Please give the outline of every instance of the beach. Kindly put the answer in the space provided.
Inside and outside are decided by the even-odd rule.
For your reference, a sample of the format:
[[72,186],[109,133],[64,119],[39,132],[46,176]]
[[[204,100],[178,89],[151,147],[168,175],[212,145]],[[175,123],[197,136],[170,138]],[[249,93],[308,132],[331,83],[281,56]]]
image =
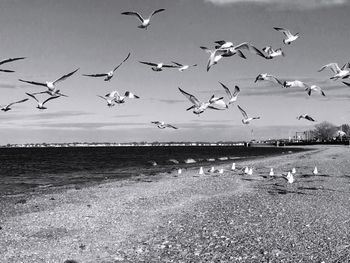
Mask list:
[[[237,170],[231,171],[232,160],[215,168],[224,168],[224,174],[208,173],[209,165],[204,167],[205,175],[198,175],[199,167],[184,170],[179,176],[176,171],[149,176],[144,176],[81,187],[69,187],[29,194],[9,197],[0,202],[0,262],[34,262],[57,263],[72,260],[82,263],[143,262],[350,262],[350,146],[308,146],[310,151],[236,162]],[[296,167],[295,183],[290,184],[281,176],[289,171]],[[246,166],[253,167],[253,175],[247,175],[241,171]],[[269,177],[270,168],[274,168],[275,176]],[[316,165],[319,173],[315,176],[312,172]]]

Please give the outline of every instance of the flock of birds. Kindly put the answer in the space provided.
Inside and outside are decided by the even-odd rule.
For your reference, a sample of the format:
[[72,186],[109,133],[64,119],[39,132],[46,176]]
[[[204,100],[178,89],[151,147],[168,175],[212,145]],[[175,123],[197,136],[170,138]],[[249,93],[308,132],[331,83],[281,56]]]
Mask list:
[[[261,57],[270,60],[280,56],[285,56],[284,52],[281,48],[275,49],[269,45],[260,50],[251,43],[244,42],[237,45],[231,42],[223,40],[216,41],[213,50],[203,46],[199,47],[209,54],[206,70],[208,71],[222,59],[237,55],[246,60],[246,56],[243,52],[248,51]],[[27,102],[31,97],[36,103],[38,109],[42,110],[47,109],[46,105],[49,101],[63,97],[68,97],[57,88],[57,84],[74,75],[80,68],[60,77],[53,81],[40,82],[29,80],[18,79],[21,82],[46,88],[46,90],[33,93],[25,93],[29,98],[23,99],[1,106],[1,110],[5,112],[10,111],[15,104]],[[236,85],[232,91],[224,84],[219,82],[227,95],[227,100],[222,97],[216,97],[213,94],[210,99],[206,101],[201,101],[195,96],[178,87],[179,91],[193,104],[186,111],[192,110],[194,114],[199,115],[208,109],[217,110],[224,110],[237,101],[240,88]],[[297,80],[282,81],[278,78],[272,75],[265,73],[261,73],[255,78],[255,82],[262,81],[268,81],[276,84],[284,88],[303,88],[309,96],[314,92],[320,93],[322,96],[326,96],[323,90],[318,85],[310,85],[304,82]],[[96,95],[100,98],[106,101],[108,107],[112,107],[118,104],[125,103],[126,99],[139,99],[140,97],[127,90],[122,96],[115,90],[105,95]],[[145,61],[139,61],[140,63],[151,67],[154,72],[160,72],[167,68],[172,68],[177,69],[181,72],[197,66],[197,64],[187,65],[172,61],[171,64],[157,63]],[[330,69],[334,74],[330,79],[335,80],[350,78],[350,62],[340,68],[337,63],[330,63],[323,66],[319,69],[320,72],[326,69]],[[123,12],[122,15],[137,17],[141,23],[138,27],[142,29],[146,29],[150,26],[152,17],[156,14],[163,12],[166,9],[158,9],[153,12],[146,18],[135,12]],[[83,76],[95,78],[103,78],[104,81],[110,81],[119,67],[129,59],[130,52],[124,60],[111,70],[105,73],[83,74]],[[299,33],[292,34],[290,30],[279,27],[274,27],[275,30],[283,33],[285,37],[282,42],[286,45],[290,45],[299,38]],[[249,117],[247,113],[241,106],[237,105],[237,107],[243,116],[242,123],[248,125],[251,121],[260,119],[260,116]],[[173,125],[161,121],[152,121],[158,128],[163,129],[167,128],[178,129]],[[17,57],[0,61],[0,66],[7,63],[25,59],[25,57]],[[309,121],[316,121],[308,114],[300,114],[297,119],[305,119]],[[50,96],[44,100],[39,100],[36,96],[40,94],[46,94]],[[10,73],[15,71],[0,68],[0,72]],[[346,85],[350,87],[350,83],[342,82]]]

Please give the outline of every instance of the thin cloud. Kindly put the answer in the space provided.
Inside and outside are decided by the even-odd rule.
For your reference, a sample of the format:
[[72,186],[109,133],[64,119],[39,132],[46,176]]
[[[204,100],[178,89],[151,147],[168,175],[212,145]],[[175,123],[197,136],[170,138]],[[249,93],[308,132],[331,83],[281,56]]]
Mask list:
[[223,6],[233,4],[242,3],[246,4],[249,3],[259,5],[264,5],[269,8],[277,9],[282,10],[291,10],[289,9],[298,10],[306,10],[324,8],[341,6],[349,3],[349,0],[292,0],[294,1],[286,0],[205,0],[205,2],[209,2],[216,5]]

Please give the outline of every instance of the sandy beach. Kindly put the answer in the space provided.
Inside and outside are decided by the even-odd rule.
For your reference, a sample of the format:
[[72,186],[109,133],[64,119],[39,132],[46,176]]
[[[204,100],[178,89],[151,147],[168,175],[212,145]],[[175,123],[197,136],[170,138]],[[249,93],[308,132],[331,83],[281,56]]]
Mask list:
[[[71,260],[82,263],[145,262],[350,262],[350,146],[309,146],[311,151],[239,162],[235,171],[230,171],[232,161],[215,168],[224,168],[224,174],[212,174],[198,175],[198,168],[185,170],[182,174],[168,173],[150,177],[141,177],[80,188],[69,187],[36,194],[4,198],[0,204],[0,262],[31,262],[60,263]],[[281,175],[296,167],[295,183],[289,185]],[[240,169],[246,166],[253,167],[253,175],[245,175]],[[271,166],[275,172],[275,177],[268,176]],[[311,173],[316,165],[319,172],[318,176]]]

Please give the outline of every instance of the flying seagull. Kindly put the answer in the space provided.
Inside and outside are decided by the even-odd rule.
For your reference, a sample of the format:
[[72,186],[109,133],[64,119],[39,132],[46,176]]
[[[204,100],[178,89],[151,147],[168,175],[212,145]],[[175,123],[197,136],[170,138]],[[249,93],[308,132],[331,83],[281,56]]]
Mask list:
[[274,29],[278,31],[283,33],[286,37],[283,41],[284,44],[288,44],[289,45],[294,41],[299,38],[299,33],[297,33],[293,35],[290,31],[290,30],[278,27],[274,27]]
[[270,46],[267,46],[262,49],[267,55],[267,58],[271,59],[278,56],[285,56],[285,55],[281,48],[279,48],[275,50]]
[[229,98],[228,105],[232,104],[233,103],[237,100],[238,95],[240,91],[240,88],[237,86],[235,86],[233,94],[228,87],[223,84],[224,83],[219,82],[224,89],[226,93]]
[[307,88],[308,86],[307,84],[303,82],[298,80],[293,80],[295,81],[286,81],[283,83],[283,87],[287,88],[294,87]]
[[202,102],[198,100],[195,96],[184,91],[180,88],[178,88],[180,91],[193,105],[187,109],[187,111],[193,109],[193,113],[198,115],[198,116],[206,110],[207,108],[217,110],[222,110],[212,106],[211,104],[215,103],[215,101],[224,99],[222,98],[224,97],[218,98],[214,98],[214,94],[207,102]]
[[268,81],[279,84],[279,85],[283,86],[283,84],[279,79],[272,75],[266,73],[263,73],[259,74],[256,78],[254,82],[256,83],[258,81]]
[[125,15],[130,15],[135,16],[141,21],[141,25],[138,26],[138,28],[145,29],[147,29],[150,24],[150,23],[152,16],[156,14],[157,13],[164,11],[166,9],[160,9],[156,10],[146,19],[143,18],[139,13],[135,12],[124,12],[120,14]]
[[185,65],[172,61],[172,63],[176,65],[179,71],[182,72],[190,68],[191,67],[196,67],[197,65],[198,64],[189,65]]
[[115,98],[106,97],[99,95],[96,96],[99,97],[106,101],[107,102],[107,106],[110,107],[111,107],[115,106],[114,101],[115,103]]
[[260,117],[248,117],[247,113],[238,105],[237,106],[239,110],[240,110],[242,115],[243,115],[242,123],[245,124],[249,124],[250,122],[251,121],[255,119],[260,119]]
[[105,98],[112,100],[116,103],[119,104],[125,103],[125,99],[128,98],[130,98],[139,99],[140,97],[128,91],[125,92],[123,96],[118,93],[119,92],[115,90],[105,95]]
[[349,77],[350,76],[349,63],[347,63],[341,68],[340,69],[337,63],[330,63],[321,67],[318,71],[319,72],[320,72],[327,68],[331,68],[329,69],[336,74],[329,79],[331,79],[336,80],[340,78],[344,79]]
[[298,120],[302,119],[302,118],[310,121],[315,122],[315,120],[307,114],[303,114],[297,117]]
[[156,121],[154,121],[150,122],[156,125],[157,125],[158,128],[163,129],[167,128],[178,129],[178,128],[170,124],[168,124],[164,122]]
[[59,96],[65,96],[59,92],[61,91],[56,88],[56,84],[66,79],[71,76],[79,70],[79,68],[59,78],[54,81],[50,82],[51,81],[47,81],[44,83],[40,82],[30,81],[19,79],[19,81],[35,85],[43,86],[47,88],[48,88],[48,90],[40,93],[48,93],[52,96],[54,97],[58,95]]
[[306,89],[305,89],[310,97],[312,91],[318,92],[319,93],[324,96],[326,96],[322,89],[319,86],[315,85],[310,85],[312,86],[306,85]]
[[139,62],[146,65],[153,66],[150,68],[154,71],[159,72],[163,70],[163,68],[177,68],[177,66],[173,65],[169,65],[161,63],[156,63],[140,61]]
[[105,77],[104,80],[105,81],[109,81],[111,80],[113,76],[115,71],[125,62],[127,61],[130,56],[130,52],[125,59],[117,66],[112,70],[106,73],[94,74],[83,74],[83,76],[94,77]]
[[223,57],[229,57],[234,55],[237,54],[242,58],[246,59],[245,55],[243,54],[241,50],[250,50],[250,44],[246,42],[241,43],[235,46],[234,45],[232,42],[229,42],[222,40],[214,42],[217,44],[219,44],[214,48],[216,49],[218,53],[222,54]]
[[12,109],[11,106],[15,104],[22,103],[28,100],[28,98],[24,99],[23,99],[19,101],[13,102],[4,106],[0,106],[2,111],[6,112]]
[[45,100],[46,101],[40,102],[33,94],[27,93],[25,93],[29,96],[34,99],[37,103],[37,108],[41,110],[44,110],[48,108],[44,107],[44,104],[53,99],[56,99],[60,97],[61,96],[52,96]]
[[[19,60],[25,59],[27,57],[19,57],[15,58],[10,58],[0,61],[0,65],[8,63]],[[11,73],[16,72],[12,70],[0,69],[0,73],[1,72]]]
[[200,48],[206,52],[209,53],[210,56],[209,57],[206,70],[209,71],[212,66],[217,64],[219,60],[223,58],[223,54],[218,53],[217,55],[216,51],[217,53],[217,49],[211,50],[206,47],[201,46]]

